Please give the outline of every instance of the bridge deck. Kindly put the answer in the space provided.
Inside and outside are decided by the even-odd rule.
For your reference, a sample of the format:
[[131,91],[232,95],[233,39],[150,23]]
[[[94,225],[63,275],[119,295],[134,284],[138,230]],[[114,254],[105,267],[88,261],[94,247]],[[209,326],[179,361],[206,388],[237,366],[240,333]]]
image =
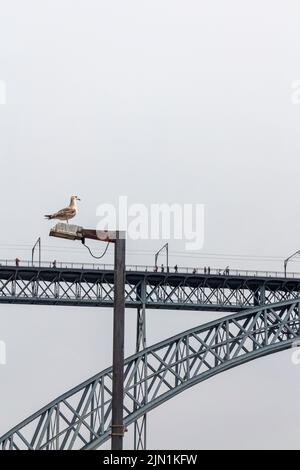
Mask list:
[[[184,272],[157,272],[151,271],[126,269],[126,280],[131,284],[137,284],[142,280],[147,279],[151,284],[156,285],[162,282],[167,282],[173,286],[177,286],[184,281],[186,285],[193,286],[203,285],[213,287],[219,287],[224,286],[224,282],[229,288],[237,289],[244,285],[245,281],[255,289],[263,284],[271,289],[278,289],[279,286],[284,289],[299,289],[300,277],[290,277],[266,275],[262,272],[242,271],[238,272],[234,271],[228,274],[220,273],[221,274],[213,273],[209,274]],[[74,282],[81,282],[83,278],[87,282],[96,283],[105,276],[107,282],[114,283],[114,273],[113,269],[97,268],[92,269],[86,268],[72,268],[68,266],[59,268],[45,267],[0,266],[0,279],[9,279],[13,275],[29,281],[37,277],[41,280],[52,282],[58,279],[58,276],[65,281]]]
[[[213,273],[209,274],[185,272],[155,272],[128,268],[126,272],[126,306],[136,308],[144,304],[148,308],[237,311],[255,306],[294,299],[300,297],[300,277],[286,277],[273,276],[256,272],[245,272]],[[0,270],[0,303],[40,304],[94,306],[112,306],[114,294],[114,273],[112,269],[97,267],[71,267],[67,265],[59,267],[45,267],[1,265]]]

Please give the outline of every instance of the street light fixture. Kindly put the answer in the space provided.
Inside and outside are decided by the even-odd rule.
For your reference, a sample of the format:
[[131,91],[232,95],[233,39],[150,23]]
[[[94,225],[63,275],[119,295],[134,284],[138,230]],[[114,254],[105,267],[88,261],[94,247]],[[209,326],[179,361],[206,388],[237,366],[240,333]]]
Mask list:
[[84,243],[85,239],[91,239],[115,244],[114,260],[114,310],[113,333],[113,374],[112,405],[111,446],[112,450],[123,450],[123,440],[125,429],[123,422],[124,382],[124,335],[125,313],[125,253],[126,247],[125,232],[117,231],[99,231],[91,229],[86,229],[76,225],[59,223],[50,230],[50,236],[72,240],[79,240]]
[[85,229],[80,226],[69,224],[59,223],[50,230],[50,236],[72,240],[79,240],[84,241],[86,238],[100,241],[109,242],[115,243],[117,236],[117,231],[99,231],[92,229]]

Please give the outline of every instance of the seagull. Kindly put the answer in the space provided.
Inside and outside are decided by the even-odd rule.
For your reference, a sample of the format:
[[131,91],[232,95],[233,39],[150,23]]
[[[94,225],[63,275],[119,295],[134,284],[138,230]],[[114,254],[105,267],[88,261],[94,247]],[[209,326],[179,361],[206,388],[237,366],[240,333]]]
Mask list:
[[45,215],[45,218],[49,220],[54,219],[56,219],[69,222],[70,219],[74,218],[77,213],[77,201],[78,201],[82,200],[77,196],[71,196],[70,204],[69,206],[64,208],[53,214],[47,215]]

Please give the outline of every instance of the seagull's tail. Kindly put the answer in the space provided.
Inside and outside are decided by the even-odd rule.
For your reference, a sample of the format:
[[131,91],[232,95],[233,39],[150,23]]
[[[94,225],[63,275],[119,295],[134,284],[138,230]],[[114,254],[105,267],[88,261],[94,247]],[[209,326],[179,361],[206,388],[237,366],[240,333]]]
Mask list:
[[44,217],[49,220],[53,218],[53,216],[51,215],[45,215]]

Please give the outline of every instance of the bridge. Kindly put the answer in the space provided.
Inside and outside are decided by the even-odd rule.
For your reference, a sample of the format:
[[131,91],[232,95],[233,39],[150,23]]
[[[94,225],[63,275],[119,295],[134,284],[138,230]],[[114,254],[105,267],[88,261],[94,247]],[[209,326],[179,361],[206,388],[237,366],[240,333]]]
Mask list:
[[[298,298],[300,290],[300,274],[292,273],[285,277],[283,273],[275,272],[243,271],[230,271],[226,274],[220,270],[211,270],[209,274],[198,269],[196,273],[192,268],[185,268],[181,270],[165,272],[154,272],[153,267],[145,266],[128,266],[126,272],[125,300],[127,308],[138,308],[144,305],[148,309],[181,309],[223,311],[234,312],[264,304],[269,304]],[[15,266],[10,262],[0,264],[0,302],[24,304],[107,307],[112,307],[114,300],[114,275],[113,266],[107,265],[93,265],[69,263],[61,263],[54,268],[49,262],[35,267],[28,262],[21,266]]]
[[[300,275],[251,271],[229,271],[210,270],[210,273],[189,268],[157,272],[150,267],[127,267],[126,271],[126,308],[137,308],[137,343],[136,354],[126,359],[124,365],[125,382],[124,421],[125,426],[135,425],[135,449],[146,448],[146,423],[147,413],[183,391],[222,372],[258,358],[290,348],[300,337]],[[56,399],[5,434],[0,439],[1,449],[96,449],[110,437],[112,390],[112,368],[108,368]],[[79,265],[63,263],[53,266],[50,262],[36,267],[31,265],[15,266],[9,262],[0,265],[0,303],[108,307],[113,306],[114,280],[112,267],[107,265]],[[222,311],[227,315],[223,318],[184,332],[150,347],[145,345],[145,310],[153,308]]]

